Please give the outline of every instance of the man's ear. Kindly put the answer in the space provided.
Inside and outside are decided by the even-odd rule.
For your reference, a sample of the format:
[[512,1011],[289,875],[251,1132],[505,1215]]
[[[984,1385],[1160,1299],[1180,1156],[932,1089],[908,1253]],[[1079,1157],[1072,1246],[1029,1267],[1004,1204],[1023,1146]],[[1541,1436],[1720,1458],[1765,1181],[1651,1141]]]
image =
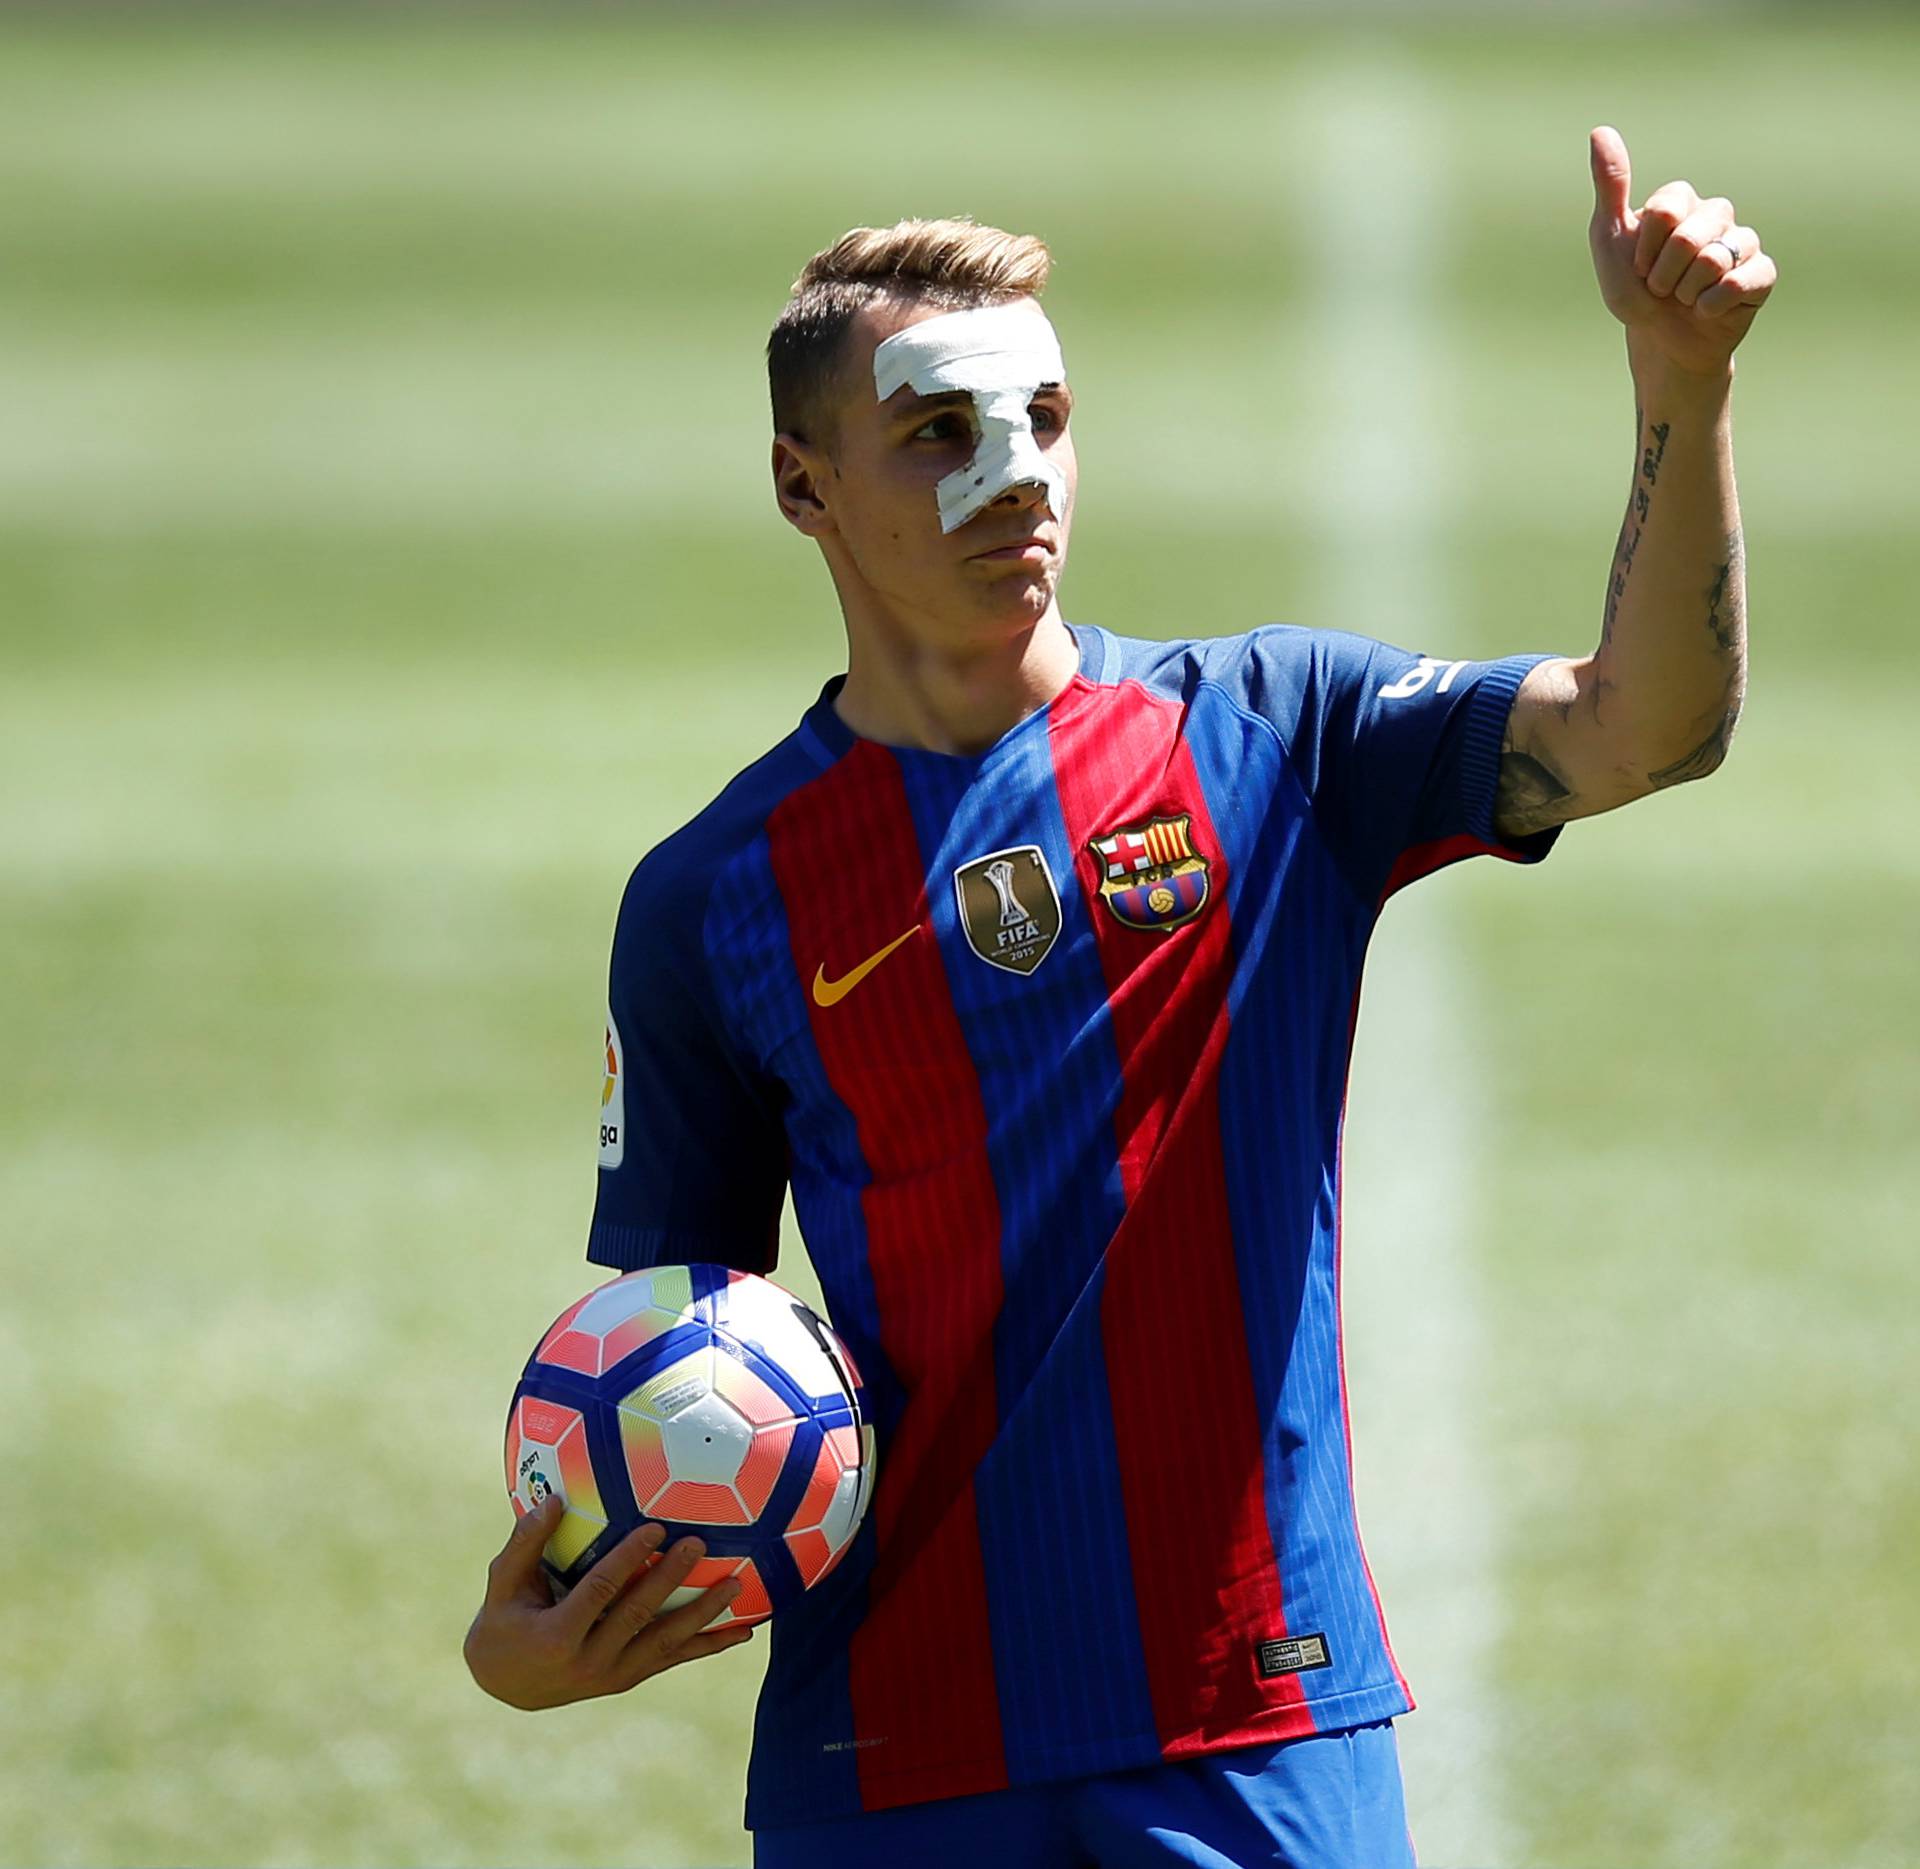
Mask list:
[[787,521],[806,536],[817,538],[832,529],[831,514],[821,491],[830,471],[825,453],[791,433],[777,434],[772,445],[772,471],[778,505]]

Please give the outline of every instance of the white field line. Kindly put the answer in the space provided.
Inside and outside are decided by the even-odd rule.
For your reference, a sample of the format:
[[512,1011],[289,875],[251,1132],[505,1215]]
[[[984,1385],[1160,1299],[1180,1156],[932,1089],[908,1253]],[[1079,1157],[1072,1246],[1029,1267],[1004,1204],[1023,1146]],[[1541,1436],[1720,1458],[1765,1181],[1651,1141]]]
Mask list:
[[[1347,1118],[1344,1284],[1357,1488],[1369,1554],[1396,1651],[1422,1709],[1398,1726],[1412,1829],[1423,1863],[1492,1866],[1511,1861],[1491,1668],[1502,1623],[1496,1573],[1501,1516],[1482,1455],[1487,1345],[1471,1217],[1487,1193],[1486,1086],[1461,958],[1436,881],[1417,887],[1388,910],[1369,957]],[[1298,195],[1316,287],[1316,324],[1301,362],[1319,378],[1321,406],[1313,439],[1323,487],[1321,599],[1309,618],[1438,655],[1455,655],[1453,611],[1436,545],[1450,497],[1443,448],[1446,383],[1434,279],[1447,207],[1437,115],[1418,77],[1385,57],[1326,70],[1307,85],[1298,125],[1307,154]]]

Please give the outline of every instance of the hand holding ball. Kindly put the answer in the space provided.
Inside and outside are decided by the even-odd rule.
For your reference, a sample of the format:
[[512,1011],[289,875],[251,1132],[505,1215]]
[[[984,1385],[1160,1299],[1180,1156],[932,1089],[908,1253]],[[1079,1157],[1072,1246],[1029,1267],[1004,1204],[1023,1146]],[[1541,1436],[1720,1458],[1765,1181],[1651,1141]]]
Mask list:
[[662,1549],[688,1534],[701,1538],[707,1551],[663,1606],[670,1610],[730,1576],[742,1587],[715,1625],[761,1621],[797,1599],[834,1569],[854,1540],[873,1492],[874,1432],[862,1417],[862,1380],[834,1330],[799,1299],[771,1281],[711,1264],[658,1267],[618,1276],[569,1307],[546,1332],[522,1374],[506,1423],[506,1477],[517,1515],[532,1512],[550,1492],[562,1495],[566,1510],[546,1542],[543,1564],[557,1596],[570,1588],[608,1551],[643,1523],[663,1524]]

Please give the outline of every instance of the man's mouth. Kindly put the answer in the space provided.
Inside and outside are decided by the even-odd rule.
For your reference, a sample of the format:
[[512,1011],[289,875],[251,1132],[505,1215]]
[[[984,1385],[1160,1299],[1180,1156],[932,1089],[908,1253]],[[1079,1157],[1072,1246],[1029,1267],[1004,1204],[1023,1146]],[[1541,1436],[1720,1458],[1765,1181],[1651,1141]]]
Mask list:
[[970,554],[975,559],[1006,560],[1033,555],[1050,555],[1055,549],[1054,538],[1044,534],[1031,534]]

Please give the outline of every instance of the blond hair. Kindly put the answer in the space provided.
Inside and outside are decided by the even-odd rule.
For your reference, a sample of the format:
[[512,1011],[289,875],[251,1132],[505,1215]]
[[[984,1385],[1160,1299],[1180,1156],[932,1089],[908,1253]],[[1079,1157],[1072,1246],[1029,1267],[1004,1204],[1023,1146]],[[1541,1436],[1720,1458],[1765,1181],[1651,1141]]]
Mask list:
[[775,431],[831,445],[839,366],[847,332],[859,310],[881,297],[897,297],[957,310],[1042,292],[1052,265],[1045,242],[960,218],[903,220],[884,228],[856,227],[807,262],[773,328],[766,350]]

